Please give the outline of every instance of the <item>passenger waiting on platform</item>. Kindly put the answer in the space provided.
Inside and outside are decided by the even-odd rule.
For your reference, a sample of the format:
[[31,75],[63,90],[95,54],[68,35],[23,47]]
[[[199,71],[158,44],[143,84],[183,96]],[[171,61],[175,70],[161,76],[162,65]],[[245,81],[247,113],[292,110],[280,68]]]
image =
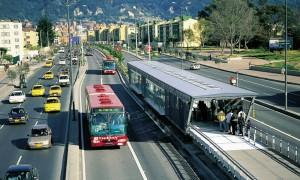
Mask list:
[[231,119],[233,114],[231,110],[229,110],[226,115],[226,131],[229,133],[231,133],[231,124],[230,126]]
[[238,113],[236,109],[235,109],[231,118],[232,133],[234,136],[236,134],[238,121]]
[[238,114],[238,121],[239,135],[243,135],[243,129],[245,125],[246,114],[245,113],[241,108]]
[[226,120],[225,122],[226,117],[224,111],[221,109],[217,114],[217,118],[219,122],[219,127],[220,131],[221,131],[225,132],[226,130]]

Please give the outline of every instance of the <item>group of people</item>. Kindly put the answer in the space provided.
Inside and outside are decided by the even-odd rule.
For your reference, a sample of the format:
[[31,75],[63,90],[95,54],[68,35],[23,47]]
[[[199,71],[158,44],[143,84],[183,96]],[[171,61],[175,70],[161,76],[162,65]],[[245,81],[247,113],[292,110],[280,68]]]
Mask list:
[[239,109],[229,110],[229,111],[225,113],[222,109],[218,112],[217,116],[218,122],[219,120],[219,125],[220,131],[227,132],[230,134],[236,135],[243,135],[243,131],[245,126],[245,124],[247,124],[247,128],[250,124],[250,122],[245,122],[246,120],[246,115],[244,111],[242,109],[238,110]]

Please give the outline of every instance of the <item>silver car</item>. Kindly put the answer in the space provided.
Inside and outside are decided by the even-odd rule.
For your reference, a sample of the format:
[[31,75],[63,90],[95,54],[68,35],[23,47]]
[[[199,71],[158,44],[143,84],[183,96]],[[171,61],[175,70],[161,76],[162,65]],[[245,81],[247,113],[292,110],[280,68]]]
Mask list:
[[32,127],[31,134],[29,135],[28,142],[27,141],[29,149],[37,149],[46,148],[50,148],[52,144],[52,132],[50,128],[47,124],[39,124]]

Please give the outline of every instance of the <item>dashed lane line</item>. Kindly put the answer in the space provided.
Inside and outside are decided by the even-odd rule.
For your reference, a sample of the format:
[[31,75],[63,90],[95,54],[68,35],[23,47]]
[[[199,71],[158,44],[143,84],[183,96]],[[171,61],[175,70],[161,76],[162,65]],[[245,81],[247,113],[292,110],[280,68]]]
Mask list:
[[19,165],[21,161],[22,157],[22,155],[20,155],[16,164],[17,165]]

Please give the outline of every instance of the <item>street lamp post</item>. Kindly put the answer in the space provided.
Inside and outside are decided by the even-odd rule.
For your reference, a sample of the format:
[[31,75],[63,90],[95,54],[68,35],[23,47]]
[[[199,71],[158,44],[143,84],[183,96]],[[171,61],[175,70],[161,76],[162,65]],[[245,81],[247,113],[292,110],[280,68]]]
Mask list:
[[[69,52],[69,59],[70,57],[69,61],[70,65],[69,64],[70,72],[70,81],[71,91],[70,104],[73,105],[73,109],[74,111],[74,107],[75,105],[73,99],[73,75],[72,66],[72,62],[71,41],[70,24],[69,5],[70,6],[69,0],[67,0],[67,12],[68,24],[67,22],[68,26],[68,36],[69,40],[68,38],[69,46],[68,44]],[[72,110],[72,106],[70,106],[70,111]]]
[[148,19],[147,27],[148,26],[147,28],[148,32],[148,60],[151,61],[151,51],[150,47],[151,49],[150,35],[150,31],[149,18]]
[[285,0],[285,74],[284,72],[285,76],[285,109],[286,111],[288,107],[288,103],[287,88],[287,72],[288,74],[287,69],[287,0]]

